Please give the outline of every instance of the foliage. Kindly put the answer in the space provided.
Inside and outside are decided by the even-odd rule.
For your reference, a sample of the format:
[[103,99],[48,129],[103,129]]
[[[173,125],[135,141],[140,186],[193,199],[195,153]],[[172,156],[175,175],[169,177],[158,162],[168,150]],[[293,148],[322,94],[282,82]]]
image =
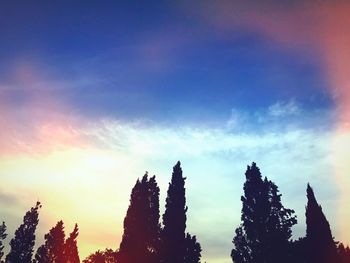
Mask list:
[[235,236],[233,240],[234,246],[231,256],[235,263],[240,263],[247,262],[251,263],[266,262],[272,263],[276,262],[287,262],[290,253],[289,242],[292,233],[291,228],[297,221],[293,210],[285,208],[281,202],[281,194],[279,194],[278,187],[266,178],[263,180],[259,169],[254,162],[252,165],[247,167],[246,176],[246,181],[244,185],[244,195],[241,199],[243,205],[241,218],[242,222],[235,232]]
[[185,191],[185,179],[182,175],[182,171],[180,162],[176,162],[178,163],[173,167],[173,171],[171,181],[167,193],[166,204],[166,208],[165,212],[163,216],[163,225],[164,225],[161,237],[162,237],[162,262],[167,263],[172,263],[183,262],[185,254],[185,242],[186,216],[187,208],[186,204]]
[[67,263],[80,263],[80,261],[77,244],[77,239],[79,232],[78,226],[79,225],[75,224],[74,230],[71,232],[65,243],[64,251],[65,259]]
[[0,224],[0,261],[2,261],[2,258],[4,254],[3,249],[4,249],[3,240],[6,239],[7,236],[6,231],[6,226],[4,221],[1,226]]
[[31,263],[32,260],[33,248],[35,244],[35,232],[39,221],[38,216],[38,211],[41,207],[40,202],[37,202],[35,206],[30,209],[25,215],[23,219],[23,223],[20,226],[15,232],[15,236],[10,242],[10,246],[11,248],[9,253],[6,257],[6,263]]
[[318,204],[313,191],[313,190],[308,183],[307,190],[307,196],[308,202],[306,208],[306,235],[307,257],[310,262],[327,263],[331,262],[335,262],[336,254],[336,244],[333,239],[329,223],[326,218],[322,210],[322,207]]
[[185,239],[185,250],[184,263],[196,263],[200,262],[201,254],[202,249],[201,248],[200,244],[197,241],[196,236],[191,236],[188,232]]
[[127,214],[124,220],[124,232],[118,256],[122,262],[155,262],[157,259],[157,254],[159,243],[160,226],[159,223],[159,188],[154,176],[148,179],[148,176],[146,172],[141,181],[138,179],[131,193],[130,205],[128,209]]
[[117,259],[118,254],[117,252],[112,250],[113,249],[106,249],[105,251],[101,251],[99,250],[89,256],[85,259],[84,258],[83,263],[116,263],[120,262]]
[[64,226],[63,221],[59,221],[56,226],[51,229],[48,234],[45,235],[45,244],[38,248],[38,250],[35,256],[36,263],[66,263],[64,252],[65,250],[65,239]]

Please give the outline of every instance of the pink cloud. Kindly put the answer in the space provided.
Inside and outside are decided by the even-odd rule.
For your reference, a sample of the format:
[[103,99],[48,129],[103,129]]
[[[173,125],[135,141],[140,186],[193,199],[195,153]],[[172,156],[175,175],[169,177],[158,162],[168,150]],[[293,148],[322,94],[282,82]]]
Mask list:
[[79,120],[76,116],[72,116],[68,107],[60,101],[59,97],[55,95],[54,90],[60,88],[58,82],[50,79],[45,74],[40,72],[39,68],[29,63],[21,63],[13,69],[10,82],[9,84],[0,85],[0,124],[2,131],[0,137],[0,155],[32,153],[31,154],[46,152],[68,146],[82,146],[87,143],[81,136],[76,127],[79,127]]

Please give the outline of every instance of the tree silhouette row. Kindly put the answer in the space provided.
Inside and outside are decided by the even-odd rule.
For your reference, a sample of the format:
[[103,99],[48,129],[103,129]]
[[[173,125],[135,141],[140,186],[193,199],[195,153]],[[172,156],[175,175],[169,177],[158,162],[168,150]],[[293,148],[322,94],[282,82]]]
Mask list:
[[322,210],[321,206],[317,203],[313,190],[309,184],[307,186],[307,198],[308,200],[306,208],[306,236],[297,240],[291,240],[292,232],[291,228],[298,222],[293,210],[285,208],[282,204],[278,188],[274,183],[266,178],[262,178],[260,171],[256,164],[252,162],[252,165],[247,167],[246,174],[246,181],[244,184],[244,194],[241,198],[242,203],[241,220],[240,226],[236,229],[233,241],[234,247],[231,253],[231,257],[235,263],[278,263],[283,262],[290,263],[294,262],[303,263],[350,263],[350,251],[349,246],[345,248],[343,244],[335,241],[332,235],[330,226]]
[[[297,240],[292,240],[292,228],[297,222],[294,210],[286,208],[282,205],[281,195],[276,184],[261,175],[260,169],[253,163],[247,169],[245,174],[246,178],[243,189],[245,193],[242,197],[241,224],[236,228],[231,253],[232,260],[236,263],[290,263],[294,262],[309,263],[350,263],[350,249],[341,243],[334,240],[329,223],[315,197],[314,191],[308,183],[307,188],[306,223],[306,236]],[[174,167],[167,193],[165,209],[161,223],[159,201],[159,195],[160,191],[155,176],[149,177],[147,173],[137,181],[131,192],[130,203],[124,221],[124,231],[119,249],[110,249],[100,250],[88,256],[82,263],[199,263],[201,259],[201,247],[195,236],[186,232],[187,211],[185,189],[185,182],[179,161]],[[44,242],[34,253],[35,233],[39,220],[39,210],[41,206],[39,201],[24,215],[23,222],[15,232],[15,236],[10,242],[10,250],[4,259],[4,240],[7,236],[5,223],[0,224],[0,261],[6,263],[80,263],[77,242],[79,231],[77,224],[66,239],[64,224],[61,219],[44,237]]]

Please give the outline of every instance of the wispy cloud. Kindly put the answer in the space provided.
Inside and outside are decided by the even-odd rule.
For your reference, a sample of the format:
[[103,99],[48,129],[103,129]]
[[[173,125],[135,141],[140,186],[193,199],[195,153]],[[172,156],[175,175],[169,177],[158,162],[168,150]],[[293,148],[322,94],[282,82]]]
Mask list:
[[[319,63],[323,74],[328,82],[325,86],[333,96],[337,104],[339,126],[348,130],[350,97],[349,86],[349,75],[345,70],[349,68],[350,54],[350,38],[346,31],[344,25],[349,24],[350,20],[348,13],[350,9],[350,4],[346,1],[330,2],[306,1],[295,1],[289,4],[285,3],[282,4],[278,1],[270,1],[262,3],[255,1],[249,2],[237,0],[238,1],[223,1],[212,5],[210,1],[206,1],[190,10],[204,20],[228,34],[240,27],[248,28],[253,31],[264,36],[270,44],[290,52],[294,52],[310,58],[314,56],[320,57]],[[296,89],[301,89],[301,87],[293,87]]]
[[15,196],[17,195],[11,193],[11,194],[0,189],[0,203],[2,203],[2,205],[6,205],[13,206],[17,204],[18,204],[18,196]]
[[296,101],[292,99],[286,102],[277,102],[269,107],[268,110],[268,114],[272,116],[273,117],[285,117],[293,115],[298,115],[301,111],[300,107],[299,106],[296,102]]
[[[22,157],[3,157],[0,161],[2,167],[1,176],[12,189],[23,189],[24,185],[36,198],[40,198],[46,207],[43,213],[45,227],[62,218],[70,225],[77,221],[81,224],[81,236],[80,240],[83,256],[93,249],[114,246],[121,237],[122,221],[128,202],[131,188],[137,177],[141,177],[146,169],[152,174],[156,174],[162,190],[161,197],[163,207],[172,165],[178,160],[182,160],[187,183],[187,197],[189,209],[188,228],[202,240],[205,259],[214,262],[216,258],[230,253],[233,230],[239,223],[241,205],[239,201],[243,183],[245,166],[255,160],[260,165],[264,174],[280,185],[286,205],[297,210],[301,224],[303,224],[305,184],[310,181],[320,193],[320,198],[327,212],[334,213],[336,202],[332,199],[325,200],[321,196],[332,196],[337,186],[332,182],[331,167],[329,160],[329,139],[331,132],[304,128],[281,130],[273,126],[263,132],[245,131],[235,131],[225,126],[205,129],[193,126],[168,127],[160,124],[149,122],[125,122],[112,119],[89,121],[78,120],[59,126],[53,126],[47,130],[48,137],[53,134],[49,141],[53,145],[60,142],[62,138],[56,134],[74,133],[74,142],[89,142],[85,144],[67,142],[57,149],[46,145],[51,150],[39,151],[34,158],[22,154]],[[101,240],[93,234],[95,225],[99,225],[98,232],[105,233],[111,228],[115,229],[108,240]],[[33,151],[43,145],[35,141],[30,145]],[[223,246],[211,246],[215,238]],[[238,125],[245,123],[245,118],[239,118]],[[336,227],[335,214],[331,221]],[[91,208],[97,216],[91,217]],[[231,262],[228,255],[226,260],[220,262]],[[286,169],[287,164],[297,164]],[[212,233],[207,229],[218,229]],[[297,236],[304,233],[297,232]]]
[[[304,205],[304,185],[309,180],[326,195],[336,190],[336,185],[332,184],[331,167],[328,157],[331,129],[320,130],[315,127],[305,127],[301,125],[285,125],[287,121],[295,122],[292,117],[300,112],[301,108],[296,101],[278,102],[256,113],[237,109],[233,110],[229,119],[218,125],[196,124],[169,125],[147,120],[120,120],[113,118],[88,118],[83,114],[72,114],[72,108],[55,96],[54,90],[61,90],[62,83],[53,81],[26,66],[18,76],[17,86],[22,93],[26,88],[30,95],[16,107],[8,103],[2,103],[0,120],[5,128],[0,138],[0,164],[2,168],[0,175],[13,190],[20,192],[26,189],[33,203],[39,198],[44,204],[40,229],[42,233],[62,217],[70,227],[76,220],[81,226],[81,249],[83,256],[95,249],[112,246],[118,243],[122,230],[122,220],[126,210],[132,185],[146,170],[156,174],[162,190],[161,197],[164,201],[172,165],[178,160],[182,160],[187,179],[187,191],[189,210],[188,230],[203,238],[204,258],[213,261],[230,251],[233,229],[239,222],[240,198],[245,166],[253,161],[258,162],[267,176],[276,181],[284,194],[287,205],[296,209],[302,221]],[[104,234],[114,227],[114,232],[105,240],[101,234],[97,239],[95,232],[96,222],[100,222],[97,231]],[[323,206],[333,212],[336,207],[331,199]],[[21,217],[18,209],[9,213],[6,218]],[[285,164],[298,163],[297,167],[285,170]],[[220,231],[209,233],[207,229],[216,229],[220,224]],[[218,241],[223,246],[211,246],[214,239]],[[91,207],[95,210],[95,215],[91,217]],[[50,90],[44,87],[49,84],[53,85]],[[27,201],[21,200],[22,208]]]

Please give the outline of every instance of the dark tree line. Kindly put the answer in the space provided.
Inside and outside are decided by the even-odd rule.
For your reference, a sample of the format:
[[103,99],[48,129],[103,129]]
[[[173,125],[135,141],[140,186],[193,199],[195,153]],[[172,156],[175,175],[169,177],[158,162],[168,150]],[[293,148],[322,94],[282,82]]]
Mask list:
[[[182,175],[182,170],[179,162],[174,166],[166,200],[166,208],[163,217],[163,223],[160,222],[159,195],[160,190],[157,184],[155,176],[149,177],[147,172],[141,180],[137,180],[131,194],[130,203],[124,222],[124,232],[120,246],[118,250],[109,249],[95,252],[81,262],[86,263],[181,263],[199,263],[201,256],[201,247],[195,236],[186,233],[186,214],[187,210],[185,194],[185,179]],[[42,204],[38,203],[27,212],[20,227],[15,231],[15,236],[10,242],[10,251],[4,261],[2,259],[4,252],[3,240],[7,237],[5,222],[0,227],[0,262],[12,263],[80,263],[77,243],[78,231],[77,223],[74,229],[66,239],[63,221],[59,221],[44,237],[45,241],[34,253],[35,233],[39,220],[39,210]]]
[[[235,263],[295,263],[350,263],[350,248],[341,243],[334,240],[329,223],[316,199],[313,189],[307,184],[306,227],[306,236],[292,241],[292,228],[297,222],[294,210],[283,207],[277,184],[262,176],[259,169],[254,162],[247,170],[245,174],[246,178],[243,189],[241,219],[241,224],[236,228],[233,240],[234,247],[230,254]],[[185,189],[185,181],[179,161],[174,167],[167,193],[164,215],[160,216],[159,197],[159,189],[155,176],[149,177],[147,173],[137,181],[131,192],[130,203],[124,221],[124,232],[119,249],[111,249],[99,250],[84,259],[81,263],[199,263],[201,258],[201,247],[195,236],[186,232],[187,211]],[[66,238],[63,220],[59,221],[44,237],[44,243],[35,250],[35,233],[39,220],[40,201],[24,215],[23,222],[15,232],[15,236],[10,240],[10,250],[4,259],[4,241],[7,236],[5,222],[0,225],[0,263],[80,263],[77,242],[79,231],[77,223],[71,233]]]
[[56,226],[51,229],[45,236],[45,243],[37,249],[35,256],[33,259],[35,240],[36,238],[35,233],[39,220],[39,210],[41,207],[40,201],[24,215],[23,222],[15,232],[15,236],[10,242],[10,250],[4,261],[2,258],[4,254],[3,249],[4,247],[2,241],[7,237],[5,222],[0,227],[0,258],[1,262],[12,263],[80,263],[77,245],[78,227],[76,224],[73,231],[67,239],[65,239],[64,226],[63,221],[59,221]]
[[322,263],[350,263],[350,249],[342,244],[335,241],[332,235],[330,226],[322,210],[315,197],[313,190],[308,183],[307,188],[306,225],[306,236],[295,241],[291,240],[292,232],[291,227],[297,223],[296,217],[293,210],[285,208],[282,204],[278,188],[275,184],[266,178],[262,178],[260,171],[256,164],[252,162],[252,165],[247,167],[246,176],[246,181],[244,185],[244,194],[241,198],[242,203],[241,224],[236,230],[233,241],[234,247],[231,253],[231,257],[235,263],[275,263],[279,262]]

